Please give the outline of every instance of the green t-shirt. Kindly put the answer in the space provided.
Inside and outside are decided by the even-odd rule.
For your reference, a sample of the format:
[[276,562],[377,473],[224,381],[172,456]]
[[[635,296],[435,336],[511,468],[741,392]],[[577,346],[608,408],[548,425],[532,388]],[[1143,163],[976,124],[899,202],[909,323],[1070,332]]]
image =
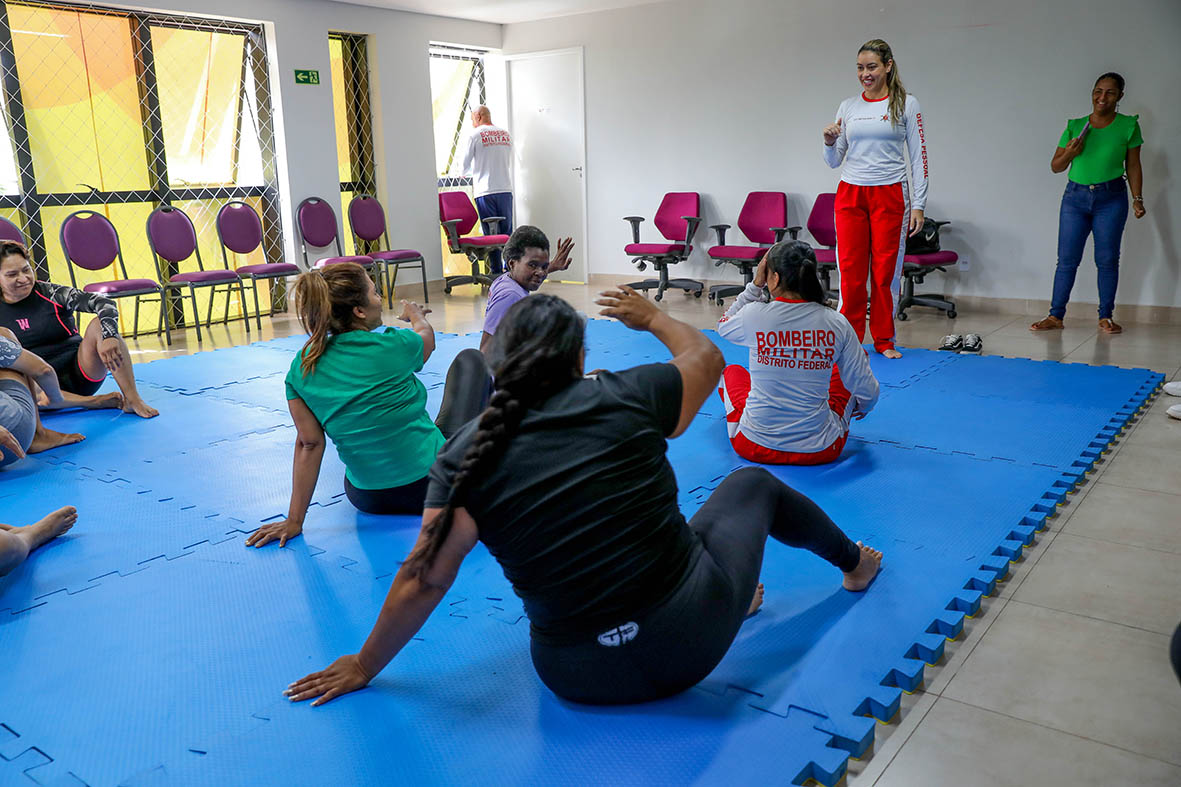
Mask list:
[[[1143,144],[1138,117],[1118,113],[1109,125],[1103,128],[1091,127],[1083,143],[1083,150],[1071,163],[1068,174],[1069,180],[1082,185],[1090,185],[1107,182],[1122,177],[1124,173],[1127,151]],[[1065,147],[1080,134],[1090,115],[1069,120],[1059,142],[1059,147]]]
[[301,368],[302,351],[293,361],[285,380],[287,399],[302,399],[333,441],[346,468],[346,477],[356,488],[372,490],[401,486],[425,477],[445,440],[426,412],[426,387],[414,374],[423,367],[423,339],[414,331],[387,327],[378,332],[354,331],[331,337],[325,351],[310,374],[304,378]]

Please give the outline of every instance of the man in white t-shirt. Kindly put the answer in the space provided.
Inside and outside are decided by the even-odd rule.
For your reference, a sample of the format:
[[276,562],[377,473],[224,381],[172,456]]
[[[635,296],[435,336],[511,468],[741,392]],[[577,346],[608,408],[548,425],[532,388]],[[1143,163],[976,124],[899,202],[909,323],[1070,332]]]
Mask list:
[[[462,164],[463,174],[472,178],[476,206],[481,219],[498,216],[503,218],[496,230],[496,234],[511,234],[513,229],[512,160],[512,141],[508,131],[492,124],[490,110],[485,106],[479,106],[470,114],[475,131],[469,136]],[[493,276],[502,272],[501,253],[497,251],[489,254],[489,265]]]

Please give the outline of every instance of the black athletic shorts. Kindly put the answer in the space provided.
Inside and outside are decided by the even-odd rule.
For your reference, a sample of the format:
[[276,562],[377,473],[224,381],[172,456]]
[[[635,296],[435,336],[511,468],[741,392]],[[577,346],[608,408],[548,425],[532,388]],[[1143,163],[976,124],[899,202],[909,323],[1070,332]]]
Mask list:
[[59,384],[64,391],[83,396],[90,396],[95,394],[105,380],[105,372],[102,378],[95,380],[90,379],[82,370],[79,365],[78,355],[80,343],[70,343],[62,346],[59,351],[42,355],[41,356],[57,373]]

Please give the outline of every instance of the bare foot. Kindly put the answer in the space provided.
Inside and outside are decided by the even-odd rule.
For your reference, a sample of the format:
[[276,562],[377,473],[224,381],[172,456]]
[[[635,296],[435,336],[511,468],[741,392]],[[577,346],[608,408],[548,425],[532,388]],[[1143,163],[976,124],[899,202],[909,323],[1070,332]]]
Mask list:
[[122,408],[125,413],[133,413],[144,418],[151,418],[155,417],[159,414],[157,410],[145,403],[139,396],[132,398],[124,398]]
[[897,350],[893,348],[889,348],[881,352],[884,357],[888,359],[897,359],[902,357],[902,354]]
[[13,531],[27,538],[30,551],[37,548],[70,530],[77,520],[77,510],[71,506],[66,506],[53,512],[34,524],[24,527],[13,528]]
[[860,556],[859,563],[853,571],[845,573],[842,584],[845,589],[856,592],[865,590],[873,580],[879,571],[882,559],[882,553],[858,541],[857,545],[860,550]]
[[51,430],[39,425],[36,431],[32,442],[27,450],[28,454],[38,453],[62,446],[80,442],[85,439],[84,435],[76,433],[64,433]]
[[764,599],[764,585],[760,582],[756,588],[754,595],[747,613],[747,618],[753,615],[760,609]]
[[121,392],[110,393],[87,397],[84,397],[85,401],[80,405],[84,408],[90,410],[123,408],[124,403],[124,399]]

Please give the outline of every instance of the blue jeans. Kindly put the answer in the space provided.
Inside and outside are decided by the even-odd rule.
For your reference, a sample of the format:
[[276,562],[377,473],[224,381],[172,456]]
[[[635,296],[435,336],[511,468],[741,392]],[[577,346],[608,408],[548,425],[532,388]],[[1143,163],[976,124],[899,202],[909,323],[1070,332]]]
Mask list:
[[[511,192],[498,192],[474,198],[481,219],[499,216],[505,219],[498,224],[495,234],[511,235],[513,228],[513,196]],[[489,253],[488,260],[491,273],[495,275],[502,272],[502,253],[498,250]]]
[[1050,314],[1060,319],[1064,317],[1070,295],[1083,254],[1088,235],[1094,234],[1095,261],[1098,271],[1099,319],[1110,319],[1113,314],[1118,283],[1120,247],[1129,208],[1126,186],[1122,177],[1108,182],[1089,186],[1068,182],[1061,204],[1058,244],[1058,260],[1055,274]]

